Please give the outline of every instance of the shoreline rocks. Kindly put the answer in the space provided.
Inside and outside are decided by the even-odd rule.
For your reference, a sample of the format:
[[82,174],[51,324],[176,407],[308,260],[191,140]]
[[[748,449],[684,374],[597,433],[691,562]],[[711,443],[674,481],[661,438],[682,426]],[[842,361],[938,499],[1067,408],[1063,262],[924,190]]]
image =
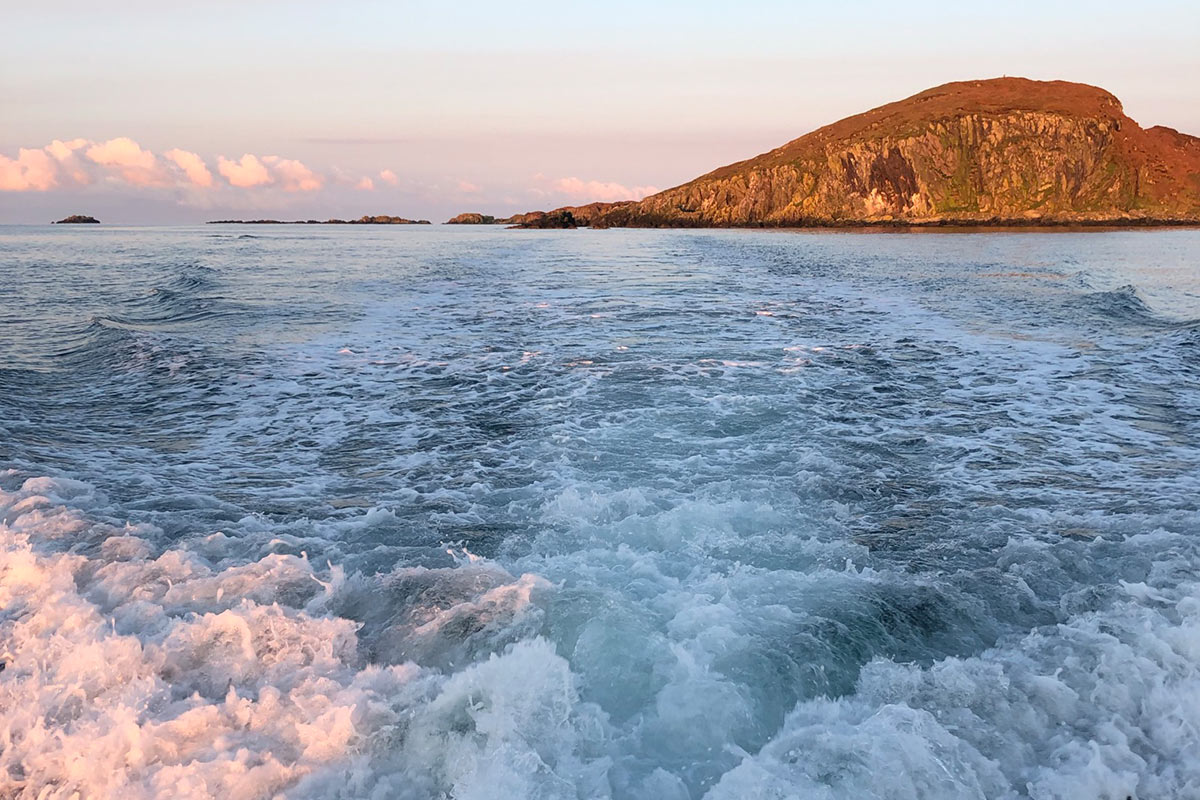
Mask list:
[[290,220],[260,219],[244,220],[236,219],[212,220],[206,224],[288,224],[311,225],[325,224],[334,225],[379,225],[392,224],[415,225],[431,225],[430,220],[413,220],[405,218],[384,215],[376,216],[365,215],[357,219],[349,220],[334,218],[326,220]]

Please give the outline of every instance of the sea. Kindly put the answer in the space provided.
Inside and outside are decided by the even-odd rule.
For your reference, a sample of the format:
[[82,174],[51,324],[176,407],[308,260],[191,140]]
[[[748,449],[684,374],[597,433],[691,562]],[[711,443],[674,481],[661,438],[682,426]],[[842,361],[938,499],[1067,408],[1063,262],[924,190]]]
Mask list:
[[253,798],[735,800],[1193,799],[1200,796],[1200,230],[875,232],[605,230],[535,231],[439,226],[118,226],[0,226],[0,798]]

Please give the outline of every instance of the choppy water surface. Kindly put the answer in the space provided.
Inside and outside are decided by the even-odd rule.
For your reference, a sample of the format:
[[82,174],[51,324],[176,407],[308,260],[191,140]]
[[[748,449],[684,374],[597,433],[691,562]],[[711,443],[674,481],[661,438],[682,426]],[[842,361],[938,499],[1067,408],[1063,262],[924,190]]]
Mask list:
[[0,724],[0,797],[587,798],[1193,798],[1200,793],[1200,233],[1192,231],[1056,234],[880,235],[717,232],[246,228],[212,226],[189,229],[0,229]]

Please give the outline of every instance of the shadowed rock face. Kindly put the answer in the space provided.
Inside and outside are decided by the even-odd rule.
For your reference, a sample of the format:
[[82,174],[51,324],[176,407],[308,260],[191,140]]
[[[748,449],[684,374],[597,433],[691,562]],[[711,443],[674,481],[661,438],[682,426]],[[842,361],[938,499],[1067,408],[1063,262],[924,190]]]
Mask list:
[[1143,129],[1124,114],[1118,100],[1105,90],[1080,84],[1004,78],[949,84],[829,125],[762,155],[714,171],[684,185],[596,214],[595,226],[661,226],[668,227],[1022,223],[1027,224],[1200,222],[1200,139],[1161,127]]

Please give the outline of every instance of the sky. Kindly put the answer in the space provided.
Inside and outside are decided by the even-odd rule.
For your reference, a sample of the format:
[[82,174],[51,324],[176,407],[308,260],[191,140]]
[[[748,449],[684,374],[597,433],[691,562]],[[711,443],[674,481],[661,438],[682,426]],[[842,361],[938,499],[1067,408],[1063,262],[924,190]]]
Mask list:
[[329,0],[211,0],[189,3],[154,0],[0,0],[4,45],[0,50],[0,223],[40,223],[77,212],[115,223],[178,224],[228,217],[322,218],[388,214],[441,221],[459,212],[510,213],[582,202],[636,198],[772,148],[832,121],[949,81],[1013,75],[1091,83],[1114,92],[1133,119],[1200,135],[1200,3],[1167,0],[1009,3],[728,1],[570,3]]

